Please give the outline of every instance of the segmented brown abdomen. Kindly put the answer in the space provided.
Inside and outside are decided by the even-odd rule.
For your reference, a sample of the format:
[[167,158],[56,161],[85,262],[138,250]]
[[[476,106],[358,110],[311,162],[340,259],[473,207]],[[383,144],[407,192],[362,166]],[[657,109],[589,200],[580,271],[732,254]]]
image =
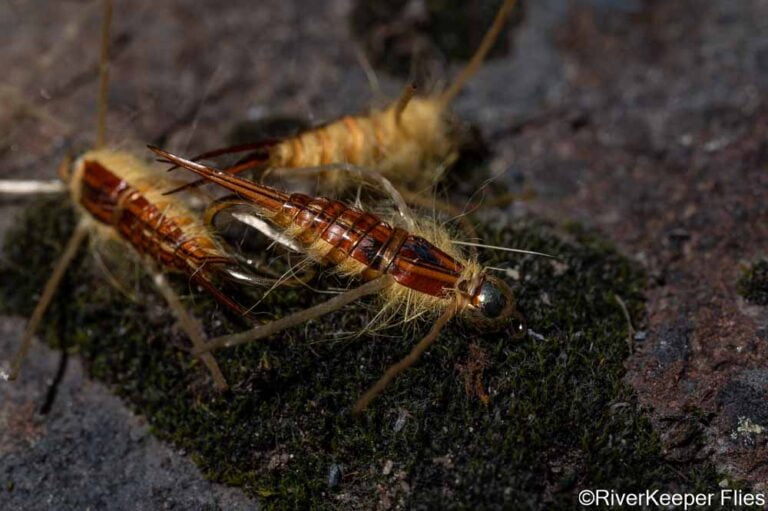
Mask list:
[[370,280],[384,274],[390,275],[401,285],[432,296],[447,297],[455,287],[463,269],[460,263],[425,239],[398,228],[394,228],[374,215],[348,206],[340,202],[322,198],[313,199],[303,194],[293,194],[286,201],[274,221],[285,228],[296,227],[302,230],[296,239],[308,245],[320,239],[332,247],[324,259],[333,264],[341,264],[349,257],[367,267],[362,276]]
[[[444,298],[455,290],[465,268],[461,263],[425,239],[398,228],[394,228],[374,215],[325,198],[314,199],[302,194],[289,194],[195,162],[181,158],[160,149],[149,146],[155,153],[168,161],[192,171],[209,181],[217,184],[249,201],[265,216],[309,247],[308,253],[316,256],[321,255],[330,263],[341,264],[353,260],[363,267],[357,270],[366,278],[371,279],[384,274],[391,275],[400,285],[431,296]],[[319,239],[326,247],[311,247]]]
[[81,182],[80,204],[97,220],[112,227],[142,254],[146,254],[166,268],[192,274],[205,264],[226,263],[232,260],[219,251],[212,239],[196,234],[190,224],[194,222],[194,218],[172,214],[173,208],[161,208],[151,202],[135,187],[96,161],[85,159]]

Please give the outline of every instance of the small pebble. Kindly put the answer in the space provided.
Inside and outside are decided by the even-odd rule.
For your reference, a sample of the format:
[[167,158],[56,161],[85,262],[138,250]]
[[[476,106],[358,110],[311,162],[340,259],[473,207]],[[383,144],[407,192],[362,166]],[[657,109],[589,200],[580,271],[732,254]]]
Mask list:
[[408,416],[408,412],[403,410],[398,416],[393,427],[394,432],[397,433],[401,431],[405,425]]
[[343,471],[341,465],[335,463],[330,465],[328,476],[328,487],[331,489],[336,488],[340,483]]

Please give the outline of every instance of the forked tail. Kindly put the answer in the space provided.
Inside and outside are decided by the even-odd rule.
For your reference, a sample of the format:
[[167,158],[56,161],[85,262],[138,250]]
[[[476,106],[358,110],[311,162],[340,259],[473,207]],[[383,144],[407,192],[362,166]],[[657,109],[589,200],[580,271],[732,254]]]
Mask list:
[[[201,160],[229,154],[236,154],[251,151],[261,151],[242,158],[233,165],[221,170],[229,174],[237,174],[246,170],[258,168],[269,163],[270,157],[269,148],[280,143],[280,139],[266,139],[258,142],[232,146],[216,149],[199,154],[190,159],[196,163]],[[170,190],[163,193],[169,195],[180,192],[184,190],[196,188],[207,181],[204,179],[199,179]],[[173,165],[168,170],[169,172],[179,167],[179,165]],[[162,158],[161,162],[166,163],[172,163]]]
[[277,213],[289,198],[289,195],[267,186],[249,181],[228,173],[172,154],[157,147],[149,145],[149,149],[159,156],[178,166],[189,170],[197,174],[206,180],[217,184],[249,200],[258,206],[270,212]]

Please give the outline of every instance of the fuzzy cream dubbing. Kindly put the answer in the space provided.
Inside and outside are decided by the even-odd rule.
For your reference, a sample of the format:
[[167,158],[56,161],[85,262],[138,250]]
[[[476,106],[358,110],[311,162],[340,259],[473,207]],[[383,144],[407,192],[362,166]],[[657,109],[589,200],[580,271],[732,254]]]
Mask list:
[[[181,231],[181,235],[172,241],[178,245],[188,240],[193,240],[212,255],[227,257],[213,234],[202,222],[199,214],[192,211],[178,195],[163,195],[164,192],[178,185],[177,181],[166,178],[162,172],[152,168],[129,152],[109,149],[97,149],[86,152],[75,161],[68,185],[73,202],[90,222],[90,226],[98,232],[101,239],[121,239],[118,232],[110,225],[93,221],[91,216],[82,203],[85,173],[88,162],[94,162],[107,169],[114,178],[123,182],[110,191],[116,194],[128,189],[133,191],[120,201],[135,199],[131,194],[139,194],[159,213],[151,219],[158,229],[163,223],[171,223]],[[119,201],[115,209],[116,215],[121,209],[122,205]]]
[[[345,163],[375,169],[381,174],[398,183],[406,182],[415,186],[430,185],[435,177],[416,169],[438,169],[456,157],[455,143],[451,135],[443,103],[438,98],[426,97],[413,97],[404,108],[397,102],[381,110],[374,110],[364,116],[347,116],[316,129],[307,131],[280,143],[272,149],[268,167],[306,168],[338,163]],[[350,176],[340,171],[326,171],[323,183],[330,189],[340,189],[350,180]]]
[[[381,328],[408,321],[423,315],[433,315],[443,313],[451,303],[455,295],[436,296],[421,292],[395,282],[380,292],[382,303],[379,311],[371,322],[370,328],[374,325]],[[462,266],[462,273],[456,282],[469,281],[477,278],[482,270],[477,261],[465,257],[461,250],[452,242],[452,238],[448,231],[434,222],[419,219],[410,229],[410,234],[421,237],[450,256]],[[380,276],[378,272],[372,272],[370,268],[363,263],[347,256],[333,267],[333,271],[343,276],[368,278]],[[329,254],[336,249],[332,244],[319,237],[304,247],[309,260],[316,262],[328,261]],[[299,242],[305,233],[303,228],[294,224],[285,231],[285,235]],[[398,216],[393,215],[391,224],[397,225]]]

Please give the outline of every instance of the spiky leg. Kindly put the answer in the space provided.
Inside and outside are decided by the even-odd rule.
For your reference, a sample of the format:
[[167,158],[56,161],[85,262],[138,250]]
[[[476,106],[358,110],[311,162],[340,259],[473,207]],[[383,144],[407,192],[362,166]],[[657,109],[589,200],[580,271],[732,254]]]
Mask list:
[[203,349],[193,351],[197,354],[205,353],[211,350],[223,347],[230,347],[265,338],[312,319],[326,315],[342,307],[367,295],[376,293],[393,284],[391,277],[383,276],[355,288],[342,293],[327,301],[277,320],[261,325],[255,328],[241,333],[215,338],[208,342]]
[[[182,304],[178,296],[169,285],[165,277],[160,273],[154,271],[153,281],[156,286],[165,299],[169,306],[176,316],[183,331],[188,335],[192,342],[195,350],[201,350],[205,345],[204,336],[199,322],[188,313]],[[209,370],[216,386],[220,390],[225,390],[229,387],[213,355],[209,353],[203,353],[200,357]]]
[[66,245],[64,251],[55,266],[52,273],[45,285],[41,296],[25,328],[20,346],[11,363],[8,379],[13,380],[17,378],[22,364],[29,350],[33,336],[59,285],[67,269],[77,253],[78,249],[88,233],[87,221],[81,220],[78,224]]
[[409,354],[397,363],[389,367],[382,377],[367,391],[358,399],[353,408],[353,413],[360,413],[378,396],[395,377],[416,362],[427,348],[436,341],[442,329],[458,311],[458,301],[454,300],[446,311],[439,317],[425,337],[413,348]]

